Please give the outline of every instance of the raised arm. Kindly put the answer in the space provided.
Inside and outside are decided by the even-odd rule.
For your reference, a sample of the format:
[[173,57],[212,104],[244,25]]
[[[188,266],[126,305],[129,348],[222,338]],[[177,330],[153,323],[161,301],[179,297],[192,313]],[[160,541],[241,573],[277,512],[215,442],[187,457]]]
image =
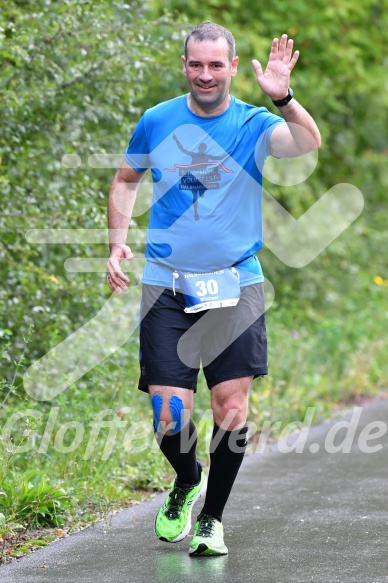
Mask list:
[[[277,157],[294,157],[302,155],[319,148],[321,144],[320,132],[315,122],[311,116],[293,97],[287,104],[279,107],[279,112],[288,124],[279,124],[272,132],[270,143],[270,153]],[[268,63],[264,74],[260,63],[256,60],[252,61],[258,84],[266,95],[273,101],[279,101],[287,97],[290,84],[290,76],[299,56],[299,51],[295,51],[292,56],[293,43],[292,39],[287,40],[287,35],[283,34],[279,43],[277,37],[273,40]]]
[[185,149],[179,140],[175,133],[173,134],[173,138],[177,145],[180,150],[184,153],[190,156],[194,153],[190,151],[186,149]]
[[126,240],[133,209],[135,203],[138,186],[145,172],[136,172],[124,159],[122,165],[115,175],[109,192],[108,203],[108,222],[110,255],[107,265],[107,282],[112,291],[120,294],[127,289],[125,282],[130,282],[129,278],[124,274],[120,267],[120,262],[125,259],[132,260],[133,256],[130,247],[126,245]]

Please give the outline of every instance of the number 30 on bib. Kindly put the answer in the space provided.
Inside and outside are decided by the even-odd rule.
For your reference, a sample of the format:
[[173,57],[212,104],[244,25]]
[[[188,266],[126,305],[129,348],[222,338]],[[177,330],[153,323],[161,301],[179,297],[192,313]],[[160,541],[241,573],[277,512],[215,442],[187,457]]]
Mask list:
[[207,280],[203,280],[197,281],[195,285],[198,289],[197,294],[200,298],[205,296],[208,295],[217,295],[218,293],[219,287],[217,281],[214,279],[211,279]]
[[184,297],[186,305],[185,312],[192,313],[210,309],[234,306],[238,303],[240,296],[239,275],[237,270],[233,267],[205,273],[197,273],[177,271],[173,272],[173,290],[175,294],[175,283],[179,278],[179,283],[180,289]]

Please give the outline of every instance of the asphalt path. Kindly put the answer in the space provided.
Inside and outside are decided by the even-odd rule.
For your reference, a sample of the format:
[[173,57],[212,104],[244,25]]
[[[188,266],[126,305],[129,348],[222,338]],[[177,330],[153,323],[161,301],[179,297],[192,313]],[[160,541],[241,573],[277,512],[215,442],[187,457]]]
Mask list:
[[388,400],[377,400],[366,406],[349,410],[343,417],[302,431],[259,453],[246,457],[224,514],[225,541],[229,549],[229,556],[192,558],[187,555],[190,537],[176,544],[169,544],[158,541],[153,533],[154,515],[167,494],[159,494],[153,499],[115,514],[110,520],[55,542],[0,569],[0,582],[15,583],[127,583],[308,583],[388,583],[388,430]]

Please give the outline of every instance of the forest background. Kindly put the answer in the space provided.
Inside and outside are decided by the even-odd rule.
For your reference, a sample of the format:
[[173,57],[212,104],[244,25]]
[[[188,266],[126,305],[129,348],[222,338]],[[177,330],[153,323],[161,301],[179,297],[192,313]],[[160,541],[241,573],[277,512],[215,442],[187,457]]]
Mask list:
[[[0,359],[0,540],[42,525],[74,529],[169,484],[173,475],[153,445],[152,417],[147,396],[136,390],[139,348],[136,334],[63,391],[48,400],[39,400],[24,390],[23,377],[31,364],[96,317],[111,296],[104,277],[107,254],[106,201],[115,168],[93,167],[90,156],[114,153],[119,161],[138,119],[146,108],[187,91],[180,62],[184,37],[193,25],[208,18],[230,28],[235,35],[240,62],[238,76],[233,80],[232,93],[240,99],[278,112],[257,85],[251,66],[252,57],[266,64],[272,39],[287,32],[302,54],[291,77],[294,94],[313,116],[323,136],[315,171],[301,184],[283,187],[265,181],[265,187],[295,218],[300,216],[335,184],[349,183],[361,190],[365,208],[359,218],[305,268],[290,268],[267,248],[259,253],[263,268],[275,291],[275,299],[267,314],[271,375],[254,383],[251,396],[250,419],[260,433],[265,422],[281,422],[271,434],[276,437],[288,423],[303,420],[308,406],[314,408],[314,423],[323,419],[338,405],[384,390],[387,382],[388,270],[387,266],[388,168],[388,84],[387,77],[388,13],[386,0],[314,2],[281,0],[266,6],[242,0],[213,0],[199,7],[197,1],[155,0],[148,2],[51,0],[2,1],[0,16],[0,222],[1,228]],[[212,427],[208,393],[201,375],[194,417],[200,427],[200,459],[207,465],[206,440]],[[132,246],[138,256],[143,251],[142,231],[147,225],[147,201],[139,200],[132,226],[138,237]],[[74,349],[81,361],[93,346],[106,344],[108,332],[100,327],[91,343],[85,338],[85,355],[81,344]],[[124,322],[127,313],[112,303],[110,321]],[[40,230],[52,229],[58,243],[50,243]],[[66,262],[69,258],[84,258],[81,264]],[[103,418],[107,426],[96,428]]]

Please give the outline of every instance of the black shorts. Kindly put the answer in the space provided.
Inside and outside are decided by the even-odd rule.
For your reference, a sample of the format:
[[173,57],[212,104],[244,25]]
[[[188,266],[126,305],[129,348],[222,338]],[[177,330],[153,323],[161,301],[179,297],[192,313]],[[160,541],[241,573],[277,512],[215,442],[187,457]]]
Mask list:
[[140,362],[141,374],[139,382],[139,389],[148,393],[148,385],[160,385],[180,387],[196,391],[198,371],[202,365],[209,389],[221,382],[247,376],[259,377],[268,374],[267,357],[267,341],[264,311],[264,283],[241,287],[241,298],[236,306],[213,309],[197,313],[184,313],[185,303],[182,294],[162,287],[143,284],[141,313],[142,317],[140,328]]

